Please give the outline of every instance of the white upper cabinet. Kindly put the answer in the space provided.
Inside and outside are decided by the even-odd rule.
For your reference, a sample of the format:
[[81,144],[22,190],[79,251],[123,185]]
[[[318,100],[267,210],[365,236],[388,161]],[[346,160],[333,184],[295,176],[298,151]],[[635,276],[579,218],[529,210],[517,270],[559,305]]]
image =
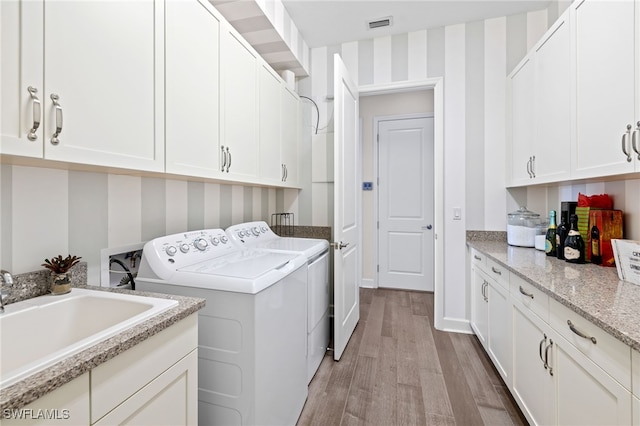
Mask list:
[[[640,58],[639,11],[640,3],[636,1],[605,2],[592,0],[575,1],[572,7],[575,17],[576,106],[576,139],[574,145],[575,164],[572,177],[578,178],[603,176],[637,171],[638,153],[633,153],[631,138],[640,120],[638,85],[640,78],[638,69]],[[636,130],[636,141],[639,136]]]
[[44,99],[43,72],[43,2],[31,1],[8,0],[0,2],[0,71],[0,137],[0,153],[42,158],[44,153],[42,116],[45,103]]
[[567,179],[570,175],[571,119],[571,81],[570,30],[569,13],[565,12],[545,34],[530,53],[520,63],[508,77],[508,84],[510,97],[509,142],[510,151],[507,155],[510,185],[517,186]]
[[281,158],[284,175],[283,182],[288,185],[296,185],[298,180],[298,155],[299,133],[299,111],[300,101],[298,95],[292,91],[283,82],[281,92],[282,96],[281,100],[282,116],[282,129]]
[[536,183],[563,180],[570,177],[572,128],[571,111],[571,49],[569,13],[565,13],[555,23],[536,46],[534,52],[534,74],[535,78],[534,109],[534,126],[535,142],[533,153],[535,160],[532,167]]
[[[163,108],[164,66],[162,26],[164,16],[163,1],[141,0],[134,2],[44,2],[25,1],[18,5],[13,2],[2,2],[2,30],[3,56],[2,91],[11,94],[2,107],[2,152],[76,163],[154,171],[164,171],[164,113]],[[37,115],[41,120],[36,141],[30,141],[29,134]],[[35,100],[28,91],[28,87],[36,88],[40,107],[40,114]],[[23,13],[15,15],[16,7],[22,6]],[[21,144],[36,145],[41,146],[24,148]],[[5,67],[10,70],[5,77]]]
[[283,175],[283,169],[280,156],[280,147],[282,135],[281,128],[281,123],[282,119],[280,94],[281,88],[281,82],[279,78],[271,68],[266,64],[261,64],[259,72],[259,94],[260,98],[259,105],[260,164],[260,177],[275,183],[282,183]]
[[222,121],[220,146],[222,157],[222,168],[229,178],[238,179],[255,178],[259,175],[258,164],[258,110],[259,106],[258,97],[258,55],[230,26],[226,25],[221,34],[221,79],[222,83],[221,92],[221,117]]
[[534,69],[532,55],[528,55],[508,77],[508,89],[510,104],[510,114],[508,136],[509,141],[508,145],[509,149],[507,156],[507,180],[513,186],[530,184],[533,177],[532,169],[534,161],[533,155],[534,137],[534,106],[533,102],[534,90]]
[[165,32],[166,54],[166,104],[165,108],[166,132],[166,172],[171,173],[210,178],[221,176],[221,154],[219,141],[220,131],[220,104],[219,83],[220,61],[220,18],[218,12],[205,0],[172,0],[166,2]]

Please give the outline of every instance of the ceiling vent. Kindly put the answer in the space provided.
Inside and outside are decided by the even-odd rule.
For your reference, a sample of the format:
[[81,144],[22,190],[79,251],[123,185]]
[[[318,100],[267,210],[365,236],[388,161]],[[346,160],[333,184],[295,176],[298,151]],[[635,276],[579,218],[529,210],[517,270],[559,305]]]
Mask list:
[[368,29],[372,29],[390,26],[392,25],[392,17],[388,16],[390,17],[386,17],[377,19],[370,21],[366,24]]

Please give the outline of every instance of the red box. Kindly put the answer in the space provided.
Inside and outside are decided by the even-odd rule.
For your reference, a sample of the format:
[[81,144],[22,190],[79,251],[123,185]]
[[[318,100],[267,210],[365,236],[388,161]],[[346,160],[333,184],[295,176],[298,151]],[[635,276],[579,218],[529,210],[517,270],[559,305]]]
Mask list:
[[615,261],[611,239],[623,239],[623,212],[619,210],[591,210],[589,214],[588,242],[585,255],[586,259],[590,261],[592,244],[591,233],[592,226],[596,225],[600,233],[599,245],[602,258],[602,266],[607,266],[611,267],[615,266]]

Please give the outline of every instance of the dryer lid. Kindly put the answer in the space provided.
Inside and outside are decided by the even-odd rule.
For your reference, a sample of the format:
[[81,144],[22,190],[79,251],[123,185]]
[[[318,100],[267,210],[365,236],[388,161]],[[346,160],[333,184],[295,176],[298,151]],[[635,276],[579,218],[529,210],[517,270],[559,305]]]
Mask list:
[[278,269],[297,257],[297,254],[293,253],[270,252],[254,250],[243,250],[232,254],[211,260],[187,266],[178,271],[229,277],[248,280],[253,280],[273,270]]

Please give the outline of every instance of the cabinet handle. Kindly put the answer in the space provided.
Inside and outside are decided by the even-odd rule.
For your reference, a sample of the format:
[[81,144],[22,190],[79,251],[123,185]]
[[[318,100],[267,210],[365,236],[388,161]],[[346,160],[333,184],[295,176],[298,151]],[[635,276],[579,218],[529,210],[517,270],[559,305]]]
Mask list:
[[221,172],[225,172],[226,163],[227,161],[227,157],[224,146],[221,146],[222,164],[221,168]]
[[527,163],[527,173],[528,173],[530,178],[534,177],[532,175],[531,167],[532,161],[532,157],[529,157],[529,159]]
[[288,170],[286,164],[284,164],[284,168],[285,174],[284,181],[286,182],[288,178]]
[[60,141],[59,141],[58,137],[62,131],[63,121],[63,115],[62,108],[58,101],[59,101],[59,96],[56,94],[51,94],[51,99],[54,105],[55,110],[55,114],[56,130],[51,139],[51,143],[54,145],[58,145]]
[[531,293],[526,292],[525,289],[521,286],[519,286],[519,289],[520,293],[526,296],[532,298],[530,299],[534,299],[534,295]]
[[476,255],[474,255],[474,259],[479,260],[477,261],[481,261],[482,259],[482,258]]
[[483,286],[482,291],[483,297],[486,303],[487,301],[488,303],[488,296],[486,291],[488,287],[488,283],[485,281],[483,281]]
[[549,372],[550,375],[553,376],[553,369],[549,362],[548,358],[549,352],[553,345],[553,342],[551,338],[549,341],[550,342],[545,349],[545,369],[548,368]]
[[232,161],[232,157],[228,146],[227,145],[226,151],[228,158],[228,163],[226,167],[226,171],[228,174]]
[[38,89],[31,86],[30,85],[27,89],[30,95],[33,105],[33,125],[29,132],[27,136],[29,140],[33,141],[37,140],[37,136],[36,132],[39,127],[41,120],[41,103],[39,99],[36,95]]
[[632,158],[631,154],[627,148],[629,136],[630,132],[632,128],[631,124],[627,124],[627,132],[625,132],[622,136],[621,145],[622,143],[622,149],[623,153],[627,156],[627,162],[631,162]]
[[281,164],[281,181],[284,182],[284,178],[285,174],[284,169],[284,164]]
[[497,274],[500,275],[501,275],[501,271],[497,269],[494,267],[492,267],[492,271]]
[[572,332],[573,332],[580,337],[586,339],[590,340],[593,344],[596,344],[597,342],[596,338],[592,336],[588,336],[576,328],[575,327],[571,320],[567,320],[567,323]]
[[532,156],[532,162],[531,169],[533,178],[536,178],[535,167],[535,160],[536,160],[535,156],[536,155]]
[[547,340],[547,338],[546,334],[543,334],[544,338],[540,341],[539,346],[539,356],[541,360],[543,363],[545,369],[547,368],[545,360],[543,358],[543,347]]
[[637,146],[637,137],[639,133],[640,135],[640,121],[637,122],[637,127],[632,134],[632,145],[633,149],[638,155],[638,160],[640,160],[640,147]]

